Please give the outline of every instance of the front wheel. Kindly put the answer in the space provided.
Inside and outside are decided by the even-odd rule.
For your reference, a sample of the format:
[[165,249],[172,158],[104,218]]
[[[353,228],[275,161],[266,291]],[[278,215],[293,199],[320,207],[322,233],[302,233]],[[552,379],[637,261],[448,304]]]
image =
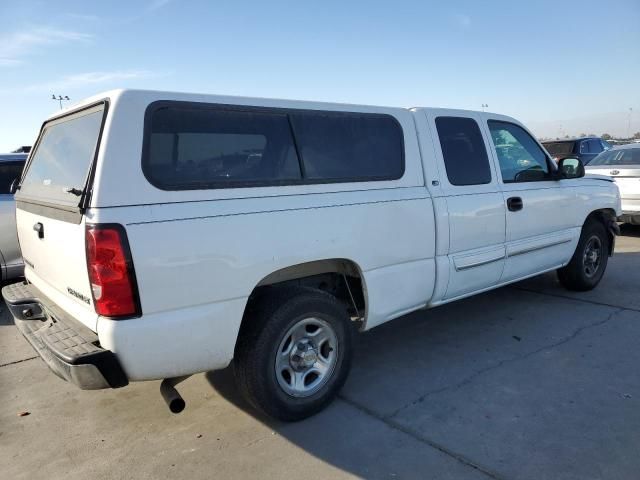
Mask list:
[[604,274],[608,262],[609,246],[609,237],[603,224],[595,220],[590,220],[583,227],[579,241],[571,261],[564,267],[557,271],[559,281],[566,289],[577,291],[587,291],[596,287]]
[[244,395],[251,404],[271,417],[287,421],[301,420],[323,409],[335,396],[346,380],[351,364],[353,328],[345,307],[334,297],[319,290],[304,288],[290,288],[286,289],[270,288],[255,300],[244,320],[234,360],[234,368],[237,384]]

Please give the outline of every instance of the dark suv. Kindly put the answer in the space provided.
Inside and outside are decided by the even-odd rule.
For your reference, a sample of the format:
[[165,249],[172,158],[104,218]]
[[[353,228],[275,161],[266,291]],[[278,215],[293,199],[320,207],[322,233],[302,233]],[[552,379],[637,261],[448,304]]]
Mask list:
[[613,148],[610,144],[598,137],[583,137],[575,139],[559,140],[542,142],[543,145],[557,163],[564,158],[571,157],[580,159],[584,165],[588,164],[595,156],[604,151]]

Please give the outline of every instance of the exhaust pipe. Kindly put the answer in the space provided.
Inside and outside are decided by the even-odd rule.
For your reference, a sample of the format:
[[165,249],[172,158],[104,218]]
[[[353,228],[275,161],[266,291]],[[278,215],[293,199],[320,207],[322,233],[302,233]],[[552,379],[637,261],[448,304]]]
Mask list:
[[179,383],[189,377],[187,376],[168,378],[163,380],[160,385],[160,392],[164,400],[172,413],[176,414],[182,412],[186,405],[185,401],[175,387]]

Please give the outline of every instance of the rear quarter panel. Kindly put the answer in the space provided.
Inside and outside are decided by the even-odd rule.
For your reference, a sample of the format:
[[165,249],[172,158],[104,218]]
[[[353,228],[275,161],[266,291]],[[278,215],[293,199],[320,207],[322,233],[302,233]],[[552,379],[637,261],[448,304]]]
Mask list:
[[[426,304],[433,291],[435,278],[434,252],[435,242],[431,199],[419,188],[238,200],[231,202],[210,201],[199,204],[180,204],[131,207],[101,211],[95,219],[100,222],[117,222],[125,224],[132,252],[141,300],[143,317],[120,322],[99,318],[98,331],[102,345],[116,352],[125,348],[130,354],[121,357],[128,375],[133,379],[155,378],[223,367],[231,360],[238,331],[248,296],[263,278],[285,267],[322,259],[350,259],[361,269],[367,300],[366,327],[370,328]],[[148,352],[153,352],[153,358],[171,358],[170,367],[149,359]]]

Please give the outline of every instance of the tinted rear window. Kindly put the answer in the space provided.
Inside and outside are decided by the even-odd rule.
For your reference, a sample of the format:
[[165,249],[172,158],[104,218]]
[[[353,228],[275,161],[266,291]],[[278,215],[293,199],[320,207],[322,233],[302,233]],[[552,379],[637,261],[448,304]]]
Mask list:
[[306,179],[349,181],[348,180],[398,179],[403,175],[403,141],[401,128],[392,117],[381,115],[367,115],[332,113],[304,113],[290,115],[304,164]]
[[569,154],[573,153],[574,142],[553,142],[551,143],[543,143],[543,145],[548,152],[552,155],[556,155]]
[[589,164],[589,166],[607,166],[620,165],[618,166],[627,165],[640,165],[640,148],[630,148],[626,149],[616,149],[604,151],[593,159]]
[[143,169],[150,182],[160,188],[172,190],[240,187],[391,179],[400,178],[404,171],[403,140],[401,126],[391,117],[386,115],[287,110],[198,104],[186,104],[179,102],[163,102],[149,107],[146,121]]
[[226,184],[247,185],[268,181],[283,182],[301,179],[299,163],[287,116],[282,114],[174,107],[164,107],[153,111],[144,168],[145,174],[155,184],[167,189],[208,188]]
[[77,206],[80,198],[67,190],[74,189],[83,190],[95,154],[104,112],[104,104],[74,115],[46,124],[21,184],[20,195],[24,195],[51,203],[73,206]]
[[439,117],[435,120],[448,179],[451,184],[459,186],[491,183],[491,173],[486,148],[478,124],[472,118],[454,117]]
[[15,162],[0,162],[0,194],[9,194],[11,184],[15,179],[19,179],[21,175],[24,165],[25,161]]

